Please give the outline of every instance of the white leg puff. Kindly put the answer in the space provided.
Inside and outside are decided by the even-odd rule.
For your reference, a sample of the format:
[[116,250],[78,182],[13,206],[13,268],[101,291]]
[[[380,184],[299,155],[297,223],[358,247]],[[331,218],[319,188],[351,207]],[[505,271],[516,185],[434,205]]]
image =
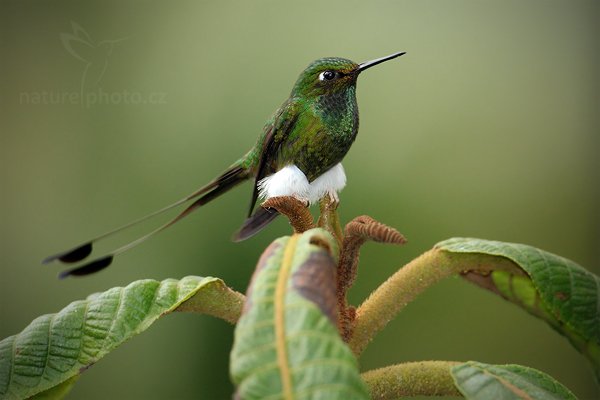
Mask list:
[[274,174],[260,180],[258,183],[259,194],[262,199],[268,199],[272,197],[283,196],[292,196],[297,198],[302,201],[308,201],[308,197],[310,185],[304,173],[299,168],[294,165],[288,165],[283,168]]
[[274,174],[264,178],[259,181],[258,185],[260,197],[263,199],[279,196],[292,196],[302,201],[307,201],[311,204],[316,203],[327,194],[339,201],[338,192],[342,190],[346,183],[346,176],[342,165],[339,163],[310,183],[302,171],[294,165],[290,165],[283,168]]
[[346,177],[344,169],[341,163],[339,163],[310,183],[309,198],[310,203],[313,204],[317,202],[328,194],[337,202],[339,202],[338,192],[344,188],[346,184]]

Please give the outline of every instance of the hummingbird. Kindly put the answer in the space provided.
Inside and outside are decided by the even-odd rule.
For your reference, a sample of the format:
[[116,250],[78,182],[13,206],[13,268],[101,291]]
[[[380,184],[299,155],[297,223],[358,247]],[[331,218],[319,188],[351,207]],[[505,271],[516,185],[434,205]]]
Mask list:
[[266,123],[255,145],[242,157],[209,183],[187,196],[174,203],[127,224],[90,240],[72,249],[50,256],[43,260],[44,264],[56,261],[68,264],[81,262],[92,253],[93,245],[98,241],[178,206],[191,202],[181,213],[163,225],[106,255],[85,264],[62,272],[59,277],[87,275],[108,267],[116,256],[138,245],[179,221],[197,209],[248,179],[254,179],[254,185],[247,219],[233,237],[233,241],[242,241],[257,233],[277,217],[278,211],[255,206],[258,199],[267,199],[277,196],[292,196],[310,206],[328,195],[336,202],[340,202],[338,194],[346,185],[346,176],[341,162],[357,136],[359,123],[356,89],[357,78],[364,71],[383,62],[402,56],[406,52],[399,52],[359,64],[345,58],[331,57],[318,59],[309,64],[299,76],[289,96]]

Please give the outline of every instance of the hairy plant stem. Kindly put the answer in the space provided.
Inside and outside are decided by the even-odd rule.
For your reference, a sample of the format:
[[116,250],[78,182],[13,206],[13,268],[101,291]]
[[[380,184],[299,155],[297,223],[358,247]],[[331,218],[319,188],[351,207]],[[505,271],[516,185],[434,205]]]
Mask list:
[[354,306],[350,305],[347,300],[347,292],[353,284],[356,277],[361,246],[369,240],[381,243],[397,244],[398,245],[404,244],[407,240],[396,229],[389,227],[379,222],[368,216],[359,216],[350,221],[345,227],[342,245],[337,272],[337,293],[339,313],[339,330],[345,342],[349,341],[352,335],[356,310]]
[[349,346],[356,355],[360,355],[375,335],[410,302],[426,289],[440,280],[454,274],[466,273],[470,271],[485,273],[498,269],[513,270],[518,267],[509,260],[484,254],[452,253],[434,248],[416,258],[400,269],[373,292],[356,311],[352,337],[349,342]]
[[280,213],[288,218],[295,233],[302,233],[314,227],[313,218],[306,204],[290,196],[280,196],[276,197],[272,197],[260,205],[264,208],[274,208]]
[[408,396],[461,396],[455,385],[450,371],[451,367],[460,364],[459,362],[445,361],[423,361],[399,364],[365,372],[361,376],[369,388],[370,395],[373,400],[390,400]]

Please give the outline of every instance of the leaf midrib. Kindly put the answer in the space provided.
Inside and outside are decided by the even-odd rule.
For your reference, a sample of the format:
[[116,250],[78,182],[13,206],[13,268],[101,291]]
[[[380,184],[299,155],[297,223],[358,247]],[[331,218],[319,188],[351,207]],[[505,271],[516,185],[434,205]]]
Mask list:
[[286,343],[285,320],[285,300],[289,275],[299,235],[294,235],[289,240],[286,245],[285,249],[275,292],[275,302],[274,306],[275,310],[275,332],[277,360],[279,368],[282,386],[283,398],[289,400],[293,400],[293,395],[291,379],[291,374],[288,362]]

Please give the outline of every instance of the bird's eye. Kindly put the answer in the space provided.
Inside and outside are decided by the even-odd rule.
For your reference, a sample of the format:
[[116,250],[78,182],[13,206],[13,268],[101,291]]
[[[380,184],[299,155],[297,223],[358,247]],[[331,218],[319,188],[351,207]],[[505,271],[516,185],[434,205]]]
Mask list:
[[327,70],[321,73],[320,72],[319,79],[321,81],[329,81],[335,78],[336,75],[335,72]]

